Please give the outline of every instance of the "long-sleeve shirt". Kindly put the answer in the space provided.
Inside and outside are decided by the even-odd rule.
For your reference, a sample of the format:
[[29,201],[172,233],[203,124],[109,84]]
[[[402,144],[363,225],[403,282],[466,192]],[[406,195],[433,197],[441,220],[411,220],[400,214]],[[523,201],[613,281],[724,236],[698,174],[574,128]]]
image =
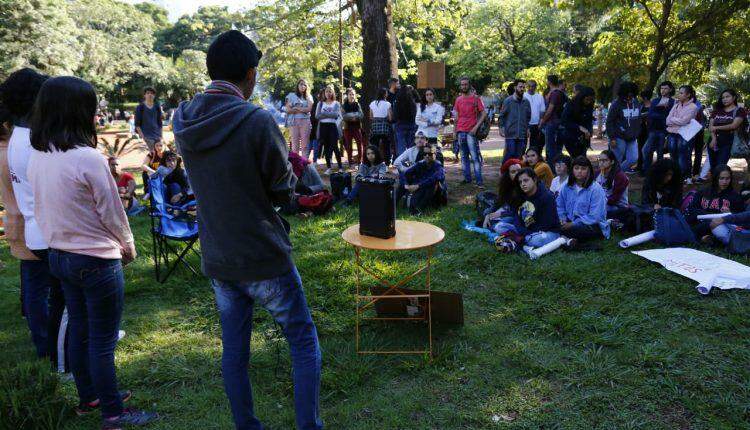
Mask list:
[[686,212],[686,219],[691,224],[697,222],[697,216],[703,214],[734,213],[744,212],[745,205],[741,195],[732,189],[725,190],[713,196],[709,188],[699,192],[695,195],[690,203]]
[[381,177],[386,175],[387,171],[387,167],[384,162],[374,166],[371,166],[365,163],[361,163],[359,166],[358,171],[355,177]]
[[438,162],[433,162],[429,163],[424,160],[418,162],[407,170],[404,174],[407,184],[412,185],[419,185],[421,188],[435,185],[437,183],[442,183],[445,179],[443,166]]
[[400,155],[396,159],[393,164],[397,168],[400,173],[403,173],[415,164],[421,148],[414,146],[407,149]]
[[132,242],[133,238],[127,218],[118,194],[117,186],[110,172],[107,160],[96,149],[88,147],[79,147],[65,152],[54,151],[50,152],[33,151],[29,161],[28,174],[34,192],[35,216],[44,237],[50,248],[105,259],[121,259],[121,248]]
[[505,138],[514,139],[524,139],[527,135],[528,127],[531,117],[531,107],[529,101],[522,97],[518,98],[515,94],[506,98],[503,102],[502,108],[499,115],[500,126],[504,128]]
[[647,180],[644,184],[641,194],[642,198],[642,204],[650,204],[655,205],[657,204],[663,207],[679,208],[681,204],[682,200],[681,192],[673,192],[669,189],[664,189],[660,190],[656,189],[652,189]]
[[433,103],[430,105],[426,105],[423,111],[420,104],[417,105],[417,112],[415,121],[418,126],[418,131],[422,131],[427,138],[437,138],[440,126],[442,125],[445,112],[443,106],[438,103]]
[[750,227],[750,211],[743,211],[743,212],[731,214],[723,218],[724,222],[727,223],[737,225],[746,228]]
[[524,201],[516,209],[513,223],[516,227],[519,233],[525,235],[534,232],[544,231],[548,232],[553,231],[558,231],[560,227],[559,219],[556,209],[556,204],[554,195],[543,184],[539,184],[537,191],[533,196],[524,196]]
[[698,108],[695,103],[691,102],[684,104],[680,102],[676,102],[670,111],[666,119],[667,131],[671,133],[677,133],[681,127],[690,123],[696,116]]
[[628,195],[629,177],[623,172],[619,170],[614,177],[611,186],[608,187],[606,183],[607,179],[605,175],[601,173],[597,174],[596,181],[604,189],[607,196],[607,206],[614,206],[622,208],[629,206]]
[[675,103],[674,99],[670,98],[665,99],[666,103],[662,103],[662,98],[660,97],[652,100],[647,114],[648,126],[649,131],[664,131],[666,127],[666,119],[668,115]]
[[[554,175],[551,169],[547,163],[542,161],[538,161],[533,167],[533,169],[538,178],[542,181],[547,188],[551,187],[552,181],[554,179]],[[531,167],[527,163],[523,162],[523,167]]]
[[610,234],[610,226],[606,219],[606,195],[600,184],[593,182],[587,188],[583,188],[576,184],[572,186],[568,185],[563,186],[556,200],[556,206],[559,219],[564,222],[571,222],[575,225],[591,225],[598,224],[605,238],[609,238]]

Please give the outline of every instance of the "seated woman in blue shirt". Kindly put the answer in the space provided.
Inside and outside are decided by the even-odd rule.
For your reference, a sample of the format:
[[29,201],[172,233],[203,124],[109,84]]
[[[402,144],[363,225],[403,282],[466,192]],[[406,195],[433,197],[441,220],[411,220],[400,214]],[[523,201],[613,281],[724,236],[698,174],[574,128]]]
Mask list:
[[589,159],[585,155],[574,158],[571,174],[566,185],[562,187],[556,201],[557,211],[560,222],[562,235],[570,239],[568,246],[574,246],[579,242],[595,239],[610,238],[610,227],[606,217],[606,209],[607,197],[605,192],[601,186],[595,182],[593,167]]

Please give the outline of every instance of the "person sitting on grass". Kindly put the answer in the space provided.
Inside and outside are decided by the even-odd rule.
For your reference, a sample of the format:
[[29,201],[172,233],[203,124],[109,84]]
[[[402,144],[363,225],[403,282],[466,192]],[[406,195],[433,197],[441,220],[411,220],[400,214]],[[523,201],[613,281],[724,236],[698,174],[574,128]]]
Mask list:
[[161,141],[156,141],[154,144],[153,150],[149,151],[144,160],[141,167],[142,171],[143,171],[142,176],[144,187],[144,194],[148,195],[149,191],[148,181],[149,177],[155,173],[158,168],[163,162],[165,150],[165,144]]
[[493,230],[495,223],[504,222],[508,223],[512,222],[513,214],[513,207],[517,206],[518,198],[516,186],[514,181],[517,175],[522,169],[522,162],[520,159],[512,158],[505,161],[501,167],[501,176],[498,191],[498,197],[495,207],[488,213],[486,213],[482,226],[485,229]]
[[356,178],[360,177],[365,178],[378,178],[385,177],[387,173],[387,167],[385,163],[378,147],[374,145],[369,145],[366,150],[366,157],[359,166],[358,171],[355,178],[355,182],[351,191],[345,200],[345,204],[352,204],[357,197],[360,184],[356,182]]
[[537,176],[545,185],[548,189],[550,187],[554,176],[551,169],[537,149],[532,147],[526,150],[523,159],[525,160],[521,167],[528,167],[532,168]]
[[682,195],[683,179],[679,167],[675,161],[670,158],[664,158],[653,163],[649,170],[641,193],[643,205],[652,205],[655,210],[665,207],[674,208],[680,208],[682,201]]
[[557,211],[561,226],[561,233],[569,239],[567,246],[573,248],[579,243],[594,239],[609,238],[610,234],[610,227],[606,217],[606,193],[599,184],[594,181],[594,174],[593,167],[589,159],[583,155],[574,159],[572,165],[572,173],[569,177],[568,183],[562,188],[556,200]]
[[495,231],[500,235],[495,241],[496,248],[501,252],[507,253],[515,251],[519,245],[525,245],[534,248],[546,245],[559,237],[560,222],[556,210],[556,204],[554,196],[545,186],[532,169],[527,167],[521,170],[516,176],[515,182],[519,195],[522,199],[521,204],[515,208],[515,216],[512,223],[499,222],[495,227]]
[[433,145],[428,145],[423,147],[424,157],[425,158],[415,164],[404,173],[405,184],[404,188],[409,193],[407,197],[407,207],[412,215],[418,215],[427,208],[432,207],[439,207],[447,205],[447,191],[443,166],[440,162],[436,161],[437,149]]
[[697,220],[698,215],[708,214],[731,213],[733,214],[745,211],[745,205],[741,196],[734,188],[732,181],[732,171],[728,165],[718,165],[712,173],[710,186],[705,188],[694,195],[686,211],[686,219],[691,226],[695,237],[706,243],[712,243],[711,228],[711,220]]
[[605,191],[607,198],[607,218],[612,218],[620,220],[624,219],[624,217],[629,207],[628,196],[629,178],[622,170],[615,154],[612,150],[603,150],[599,156],[598,161],[600,170],[596,177],[596,181]]
[[705,242],[711,243],[715,239],[723,245],[725,246],[729,244],[731,232],[739,229],[746,230],[750,229],[750,211],[745,211],[729,215],[711,220],[709,227],[711,231],[712,237],[711,239],[706,238]]
[[109,168],[118,188],[118,193],[126,213],[129,213],[136,205],[136,201],[134,197],[136,186],[135,180],[132,174],[126,172],[122,172],[119,168],[119,163],[117,157],[112,156],[108,158]]
[[555,171],[557,176],[553,179],[549,190],[557,197],[561,188],[568,182],[568,178],[572,168],[572,161],[570,157],[566,155],[559,155],[554,162]]
[[[399,184],[396,193],[396,200],[398,201],[404,196],[405,192],[404,186],[405,182],[404,177],[404,173],[424,157],[424,153],[423,148],[427,145],[428,139],[422,131],[417,131],[415,134],[415,145],[407,149],[400,155],[396,159],[393,163],[399,174]],[[437,146],[435,146],[436,151],[435,160],[439,162],[442,166],[444,160],[441,152]]]

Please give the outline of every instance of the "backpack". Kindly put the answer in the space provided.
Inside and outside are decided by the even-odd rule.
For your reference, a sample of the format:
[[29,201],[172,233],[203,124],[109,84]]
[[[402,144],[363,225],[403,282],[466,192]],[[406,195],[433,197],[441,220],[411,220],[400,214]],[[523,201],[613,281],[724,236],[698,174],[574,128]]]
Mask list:
[[302,195],[298,197],[298,205],[301,212],[311,212],[316,215],[324,215],[332,208],[334,200],[330,192],[324,190],[309,196]]
[[728,252],[735,254],[750,254],[750,230],[746,230],[741,228],[736,228],[730,232],[730,238],[727,247]]
[[[484,140],[488,137],[490,130],[490,122],[491,118],[488,114],[483,121],[479,125],[475,134],[476,139],[480,141]],[[479,117],[480,112],[478,109],[478,103],[479,97],[474,95],[474,110]]]
[[668,246],[692,243],[696,241],[693,232],[682,214],[679,210],[672,208],[661,208],[655,212],[654,218],[655,230],[655,238],[663,244]]
[[477,224],[481,227],[487,214],[494,209],[497,203],[498,195],[490,191],[484,191],[477,194],[476,199],[475,206],[477,214]]
[[341,199],[350,193],[352,189],[352,178],[350,172],[338,172],[330,175],[330,179],[331,191],[333,198],[337,201]]

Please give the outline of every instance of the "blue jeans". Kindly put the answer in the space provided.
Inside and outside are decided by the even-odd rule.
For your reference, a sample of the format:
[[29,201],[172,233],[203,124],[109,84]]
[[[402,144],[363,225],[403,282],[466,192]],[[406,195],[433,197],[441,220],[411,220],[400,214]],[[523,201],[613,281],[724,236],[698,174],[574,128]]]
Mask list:
[[648,137],[642,151],[643,161],[643,172],[648,172],[652,164],[654,151],[657,155],[657,160],[662,160],[664,153],[664,145],[666,138],[666,131],[657,130],[648,132]]
[[620,138],[616,138],[616,147],[611,147],[611,149],[615,154],[620,164],[623,171],[630,171],[637,162],[638,160],[638,149],[637,138],[629,141]]
[[723,245],[728,245],[730,238],[731,231],[735,230],[737,226],[733,224],[724,223],[719,225],[714,229],[712,231],[713,236],[717,238]]
[[415,124],[411,123],[404,123],[398,122],[395,124],[396,144],[396,157],[400,155],[408,148],[414,145],[414,137],[416,130]]
[[562,148],[558,141],[558,135],[559,121],[552,121],[544,124],[543,129],[545,137],[546,155],[546,160],[549,160],[549,162],[554,162],[558,156],[562,153]]
[[[555,240],[560,237],[560,234],[555,232],[534,232],[524,236],[525,245],[530,246],[534,248],[543,246]],[[495,232],[501,235],[510,232],[518,234],[518,230],[515,225],[508,221],[511,221],[504,218],[494,226]]]
[[505,138],[505,146],[503,158],[503,162],[510,158],[521,158],[521,157],[525,151],[526,143],[526,138]]
[[684,177],[689,177],[691,172],[691,163],[690,158],[692,150],[691,142],[687,141],[678,134],[669,133],[668,138],[670,157],[677,162]]
[[708,148],[708,154],[710,166],[712,172],[719,165],[723,165],[728,164],[731,156],[731,152],[733,141],[733,134],[727,135],[717,135],[717,151],[712,150],[710,146]]
[[465,180],[468,182],[472,181],[471,169],[473,165],[474,176],[478,185],[483,185],[482,172],[482,163],[481,154],[478,141],[476,137],[467,132],[458,132],[457,137],[460,146],[461,154],[462,168]]
[[120,259],[109,260],[51,249],[49,255],[50,271],[61,281],[69,316],[69,338],[68,349],[71,369],[74,377],[79,397],[82,402],[90,402],[96,399],[100,399],[101,413],[104,418],[117,416],[122,413],[123,405],[118,390],[114,359],[114,351],[117,343],[124,298],[124,278]]
[[319,399],[321,372],[321,354],[316,329],[307,305],[298,271],[295,267],[290,273],[277,278],[254,282],[227,282],[211,279],[214,290],[222,328],[223,353],[222,358],[222,370],[225,389],[237,430],[264,429],[254,414],[252,392],[248,372],[253,316],[253,307],[256,301],[269,312],[282,329],[284,335],[289,343],[293,369],[294,399],[297,426],[299,430],[323,429],[319,411]]

